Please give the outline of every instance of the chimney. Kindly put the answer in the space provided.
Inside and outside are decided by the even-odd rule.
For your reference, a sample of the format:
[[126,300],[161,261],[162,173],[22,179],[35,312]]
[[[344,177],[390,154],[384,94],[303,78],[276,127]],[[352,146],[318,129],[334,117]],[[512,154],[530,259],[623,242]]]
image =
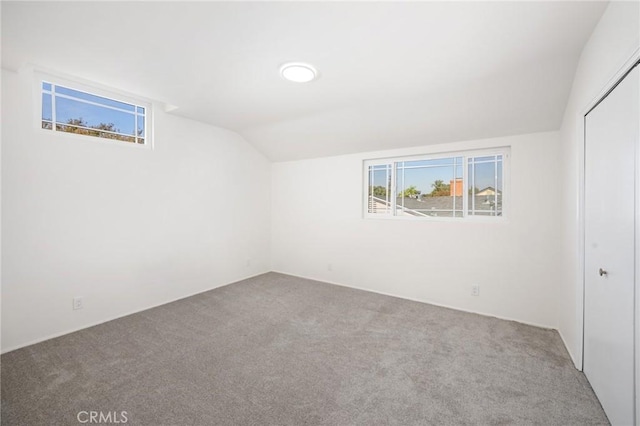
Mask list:
[[461,178],[458,178],[454,180],[450,180],[450,196],[462,196],[463,188],[463,182]]

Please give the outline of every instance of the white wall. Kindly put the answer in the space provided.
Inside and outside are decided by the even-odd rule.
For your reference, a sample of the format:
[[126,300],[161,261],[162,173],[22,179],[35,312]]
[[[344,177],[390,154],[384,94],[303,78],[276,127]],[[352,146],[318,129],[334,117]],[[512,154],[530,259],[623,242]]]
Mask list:
[[[559,176],[558,159],[558,132],[551,132],[417,148],[376,152],[272,164],[272,270],[492,315],[548,327],[556,327],[555,289],[558,285],[559,269],[557,238],[559,231],[559,195],[564,185]],[[362,160],[372,158],[511,145],[510,208],[508,219],[501,223],[412,221],[410,220],[362,219],[363,191]],[[471,297],[471,286],[474,282],[480,285],[480,297]]]
[[[270,182],[270,163],[239,136],[231,132],[164,113],[161,108],[155,108],[155,150],[148,150],[46,132],[35,128],[33,123],[32,80],[28,74],[2,71],[2,352],[209,289],[269,270]],[[73,296],[83,296],[85,308],[76,312],[71,309]]]
[[564,266],[557,294],[559,306],[558,321],[559,330],[577,367],[581,369],[582,359],[582,277],[580,257],[580,230],[579,205],[581,198],[581,166],[583,159],[583,136],[582,129],[583,117],[587,107],[613,83],[612,79],[640,45],[640,2],[619,2],[615,1],[610,4],[583,50],[575,76],[572,89],[563,120],[561,131],[562,180],[567,190],[563,197],[562,211],[561,258]]

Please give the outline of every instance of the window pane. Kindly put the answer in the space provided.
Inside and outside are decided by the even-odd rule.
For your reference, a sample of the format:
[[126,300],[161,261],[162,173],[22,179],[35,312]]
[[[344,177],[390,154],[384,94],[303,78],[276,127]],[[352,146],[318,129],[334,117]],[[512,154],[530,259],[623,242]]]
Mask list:
[[502,175],[502,156],[483,157],[469,158],[469,184],[468,214],[480,216],[496,216],[502,214],[502,194],[503,190]]
[[396,183],[396,216],[423,216],[462,217],[462,157],[451,157],[447,158],[400,162],[396,163],[397,170]]
[[374,214],[391,214],[391,164],[387,164],[385,165],[369,166],[368,171],[368,212]]
[[138,115],[137,118],[137,136],[143,138],[145,137],[145,116],[143,115]]
[[432,167],[449,165],[453,165],[456,158],[454,157],[448,157],[446,158],[432,159],[418,160],[406,161],[402,162],[403,167],[407,168],[420,167]]
[[484,156],[480,157],[475,157],[473,158],[475,163],[488,162],[494,162],[496,157],[494,156]]
[[42,89],[46,91],[51,91],[51,84],[46,82],[43,82],[42,85]]
[[498,156],[497,167],[497,188],[499,193],[502,194],[503,190],[503,165],[502,156]]
[[135,106],[130,104],[106,98],[75,90],[60,86],[56,86],[56,93],[65,95],[73,97],[77,99],[97,103],[101,105],[104,105],[129,111],[134,112]]
[[43,93],[42,96],[42,121],[46,121],[51,122],[52,120],[52,105],[51,98],[52,98],[51,94]]
[[130,136],[134,136],[134,115],[128,113],[110,109],[65,98],[56,97],[56,124],[69,125],[62,128],[82,127],[102,130]]

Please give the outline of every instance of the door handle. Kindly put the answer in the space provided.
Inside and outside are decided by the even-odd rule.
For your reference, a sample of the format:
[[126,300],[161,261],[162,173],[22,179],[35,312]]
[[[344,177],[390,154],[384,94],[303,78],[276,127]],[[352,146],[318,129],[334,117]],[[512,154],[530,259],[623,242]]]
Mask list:
[[606,270],[604,270],[601,268],[599,268],[599,274],[601,277],[606,275],[608,274]]

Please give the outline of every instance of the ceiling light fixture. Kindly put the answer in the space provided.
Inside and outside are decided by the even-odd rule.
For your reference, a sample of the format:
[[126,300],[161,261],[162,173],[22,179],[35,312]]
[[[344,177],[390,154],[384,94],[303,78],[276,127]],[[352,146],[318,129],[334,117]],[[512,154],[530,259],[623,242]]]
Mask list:
[[316,79],[318,75],[316,69],[312,66],[308,64],[302,63],[286,63],[280,67],[280,73],[283,78],[289,81],[301,83],[304,83],[312,81]]

